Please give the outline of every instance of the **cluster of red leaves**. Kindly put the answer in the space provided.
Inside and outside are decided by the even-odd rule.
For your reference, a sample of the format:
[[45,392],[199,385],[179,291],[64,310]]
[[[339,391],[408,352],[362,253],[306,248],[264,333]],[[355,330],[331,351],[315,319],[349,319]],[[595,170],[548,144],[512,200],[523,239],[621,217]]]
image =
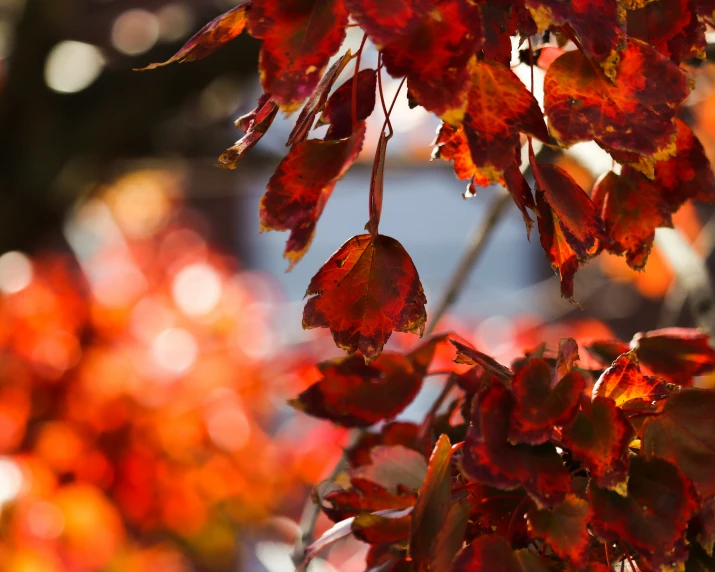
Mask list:
[[579,348],[573,339],[563,339],[555,353],[541,346],[507,367],[470,346],[454,340],[458,365],[450,375],[456,390],[446,412],[428,417],[422,425],[391,421],[413,398],[429,369],[435,350],[445,345],[446,336],[432,338],[406,355],[386,352],[368,365],[354,355],[321,364],[322,378],[292,402],[303,411],[347,427],[365,427],[387,420],[378,430],[365,432],[346,453],[350,466],[331,491],[321,497],[321,508],[337,525],[308,549],[308,558],[332,542],[350,533],[368,544],[367,570],[427,571],[518,570],[537,571],[575,569],[605,571],[620,561],[632,561],[641,570],[673,569],[710,570],[715,566],[712,504],[715,497],[715,390],[692,388],[693,376],[715,370],[715,351],[708,344],[707,336],[695,330],[667,329],[637,335],[629,345],[613,339],[587,345],[589,369],[579,368]]
[[[205,241],[196,214],[170,208],[165,211],[160,228],[123,241],[119,247],[101,246],[83,266],[90,276],[110,279],[90,285],[72,257],[54,252],[27,259],[32,279],[17,285],[21,272],[10,273],[14,286],[0,294],[0,496],[3,517],[0,523],[0,569],[7,572],[41,571],[45,572],[106,570],[151,571],[227,570],[238,565],[237,532],[302,502],[307,489],[339,454],[340,429],[301,423],[277,436],[285,417],[274,405],[285,393],[297,391],[313,376],[313,356],[301,350],[281,351],[281,364],[270,365],[265,348],[278,349],[269,317],[257,302],[269,301],[267,277],[245,273]],[[108,190],[140,188],[147,206],[154,186],[164,185],[161,175],[142,172],[129,175]],[[132,226],[137,228],[136,211],[131,210]]]
[[[270,181],[259,210],[262,229],[291,231],[284,254],[293,267],[309,247],[319,218],[335,186],[361,153],[368,118],[376,107],[376,90],[386,117],[377,145],[369,194],[368,234],[351,237],[320,269],[308,287],[302,326],[329,328],[338,347],[361,354],[320,364],[321,379],[292,402],[297,408],[345,427],[365,427],[396,417],[418,393],[439,337],[404,355],[380,352],[393,331],[424,333],[426,299],[412,259],[395,239],[379,234],[385,152],[393,130],[382,92],[382,71],[407,83],[407,101],[436,114],[443,122],[435,142],[435,156],[453,162],[456,175],[471,185],[503,184],[512,196],[530,232],[535,214],[543,250],[561,280],[561,294],[573,302],[573,278],[579,267],[604,250],[624,256],[634,269],[645,265],[657,227],[672,225],[671,216],[689,199],[715,201],[713,174],[700,142],[677,114],[692,85],[680,62],[704,54],[705,20],[713,14],[712,3],[681,0],[564,2],[560,0],[248,0],[203,28],[171,61],[198,60],[245,29],[262,43],[259,68],[264,93],[256,109],[236,123],[246,134],[219,161],[232,169],[268,129],[278,109],[291,113],[305,103],[287,143],[289,150]],[[389,423],[376,433],[366,433],[348,453],[350,486],[327,494],[321,503],[337,526],[308,550],[308,557],[333,540],[351,533],[370,544],[368,570],[557,570],[568,566],[597,571],[627,559],[645,570],[686,562],[693,570],[712,569],[712,499],[715,476],[715,392],[691,388],[693,376],[713,368],[715,357],[704,335],[675,330],[654,332],[633,339],[632,348],[618,342],[595,344],[589,351],[606,358],[603,371],[579,369],[577,343],[565,339],[555,356],[540,347],[508,368],[458,342],[458,361],[475,367],[453,379],[462,394],[444,416],[429,415],[422,426]],[[589,194],[559,166],[539,163],[532,149],[532,137],[556,149],[592,140],[622,167],[604,175]],[[545,66],[544,109],[509,66],[514,36],[528,42],[529,59]],[[361,47],[336,58],[349,25],[364,31]],[[379,53],[376,68],[360,69],[363,47],[369,38]],[[564,49],[555,59],[536,56],[553,38]],[[334,89],[342,71],[351,59],[357,60],[352,77]],[[330,125],[323,138],[307,139],[312,127]],[[523,135],[529,141],[529,165],[521,165]],[[534,189],[524,174],[530,168]]]
[[[351,352],[360,349],[367,363],[377,357],[392,331],[422,333],[425,320],[424,297],[416,270],[399,243],[378,234],[385,149],[392,132],[381,88],[381,72],[406,80],[409,103],[437,114],[443,122],[435,142],[434,156],[453,161],[456,175],[474,188],[498,182],[511,193],[530,232],[536,214],[542,246],[554,270],[561,276],[561,295],[573,301],[573,279],[578,268],[603,250],[626,256],[629,265],[638,270],[645,266],[657,226],[672,226],[671,216],[689,199],[715,201],[715,182],[703,148],[688,125],[677,118],[678,108],[690,93],[691,83],[680,62],[705,55],[705,19],[713,15],[709,3],[686,0],[563,2],[551,0],[520,0],[516,2],[457,0],[305,0],[246,0],[202,29],[167,63],[199,60],[244,31],[261,40],[260,75],[264,91],[255,110],[237,121],[236,126],[247,134],[221,156],[218,164],[233,169],[266,132],[279,109],[289,113],[304,105],[286,145],[291,148],[271,179],[260,205],[261,229],[291,232],[284,253],[292,268],[310,247],[317,222],[336,184],[359,156],[365,137],[365,120],[375,111],[377,90],[387,117],[375,156],[367,235],[350,238],[316,275],[308,289],[304,327],[329,327],[338,346]],[[589,195],[561,168],[530,159],[534,190],[521,172],[520,133],[554,147],[566,147],[582,141],[595,141],[623,168],[603,175]],[[513,36],[529,41],[529,50],[542,50],[555,37],[566,50],[557,59],[530,57],[546,66],[544,112],[530,91],[509,67]],[[365,40],[355,55],[348,50],[327,67],[340,48],[349,25],[361,28]],[[368,38],[378,49],[377,69],[360,69],[363,46]],[[355,58],[353,75],[336,87],[341,72]],[[313,127],[330,125],[323,138],[307,139]]]

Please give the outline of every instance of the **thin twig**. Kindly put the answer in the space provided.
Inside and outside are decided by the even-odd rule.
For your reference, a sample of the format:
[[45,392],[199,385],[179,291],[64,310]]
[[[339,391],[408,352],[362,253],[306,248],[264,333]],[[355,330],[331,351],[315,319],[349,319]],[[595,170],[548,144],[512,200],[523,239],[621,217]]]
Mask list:
[[512,197],[507,193],[503,193],[494,199],[487,214],[485,221],[480,223],[474,230],[469,240],[466,250],[434,312],[431,323],[427,327],[425,334],[430,335],[434,330],[438,322],[457,299],[474,266],[483,252],[494,230],[505,212]]

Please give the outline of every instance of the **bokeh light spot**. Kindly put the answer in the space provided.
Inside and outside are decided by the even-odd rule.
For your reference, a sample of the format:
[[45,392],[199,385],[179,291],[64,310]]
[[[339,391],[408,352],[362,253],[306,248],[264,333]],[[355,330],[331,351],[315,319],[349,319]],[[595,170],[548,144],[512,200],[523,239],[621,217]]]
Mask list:
[[184,314],[191,316],[201,316],[209,313],[217,306],[220,301],[222,293],[222,285],[219,275],[210,265],[203,263],[197,263],[186,266],[176,276],[173,282],[172,294],[175,302]]
[[60,93],[75,93],[83,90],[88,87],[98,78],[102,71],[105,63],[104,58],[98,48],[90,44],[73,41],[62,41],[54,46],[49,54],[45,64],[44,78],[47,85],[53,90]]
[[6,294],[11,294],[19,292],[29,285],[32,279],[32,266],[30,260],[23,254],[19,252],[14,251],[3,254],[0,258],[0,291]]
[[114,22],[111,35],[113,47],[122,54],[134,56],[145,53],[155,45],[159,37],[160,26],[158,18],[150,12],[140,9],[132,9],[121,14]]

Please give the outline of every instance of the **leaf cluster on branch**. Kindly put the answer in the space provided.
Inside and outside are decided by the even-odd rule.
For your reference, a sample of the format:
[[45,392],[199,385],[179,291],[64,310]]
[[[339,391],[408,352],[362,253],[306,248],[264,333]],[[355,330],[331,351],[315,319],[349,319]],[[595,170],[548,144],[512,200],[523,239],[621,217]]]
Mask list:
[[[672,226],[672,216],[688,199],[715,201],[713,173],[700,141],[677,113],[693,87],[683,62],[705,55],[705,32],[715,9],[709,0],[513,0],[246,0],[205,26],[168,63],[201,59],[245,30],[262,41],[259,68],[264,91],[255,110],[235,123],[246,134],[218,160],[221,166],[234,169],[270,126],[277,112],[301,111],[287,143],[289,150],[270,180],[259,207],[262,229],[290,232],[284,253],[292,268],[310,247],[317,223],[334,188],[362,152],[367,120],[379,106],[384,115],[369,188],[367,233],[348,239],[315,275],[308,287],[302,326],[329,328],[337,345],[354,355],[320,364],[322,379],[291,402],[301,410],[339,425],[364,428],[396,417],[417,395],[436,349],[447,336],[433,337],[406,355],[381,351],[393,331],[424,334],[426,300],[416,268],[398,240],[379,234],[386,150],[393,133],[390,114],[403,85],[411,107],[420,106],[443,120],[434,143],[434,157],[453,162],[456,177],[468,181],[470,191],[494,183],[504,186],[523,215],[528,235],[535,221],[543,248],[561,283],[561,295],[574,302],[573,279],[578,268],[603,251],[625,256],[630,267],[644,269],[658,226]],[[308,559],[327,544],[350,533],[370,544],[368,570],[607,570],[627,560],[632,569],[714,569],[715,391],[692,388],[693,377],[715,368],[715,355],[705,335],[695,331],[663,330],[637,336],[630,345],[609,341],[588,347],[599,366],[579,368],[576,341],[564,339],[556,353],[540,347],[508,367],[456,340],[458,362],[474,366],[465,373],[452,372],[448,386],[459,390],[446,414],[431,410],[422,426],[393,422],[362,435],[348,452],[350,485],[321,498],[321,509],[338,524],[306,551]],[[587,193],[562,167],[537,161],[531,138],[556,149],[591,140],[612,156],[615,166]],[[510,68],[513,38],[526,45],[533,79],[530,90]],[[364,32],[358,52],[339,53],[349,26]],[[543,111],[534,95],[533,66],[545,66]],[[402,81],[389,107],[383,93],[383,72]],[[367,39],[378,49],[376,67],[360,68]],[[521,147],[526,141],[534,189],[522,173]],[[350,60],[355,60],[354,74],[339,86],[336,82]],[[544,46],[560,53],[553,61],[536,57]],[[329,126],[322,138],[308,138],[313,127]]]

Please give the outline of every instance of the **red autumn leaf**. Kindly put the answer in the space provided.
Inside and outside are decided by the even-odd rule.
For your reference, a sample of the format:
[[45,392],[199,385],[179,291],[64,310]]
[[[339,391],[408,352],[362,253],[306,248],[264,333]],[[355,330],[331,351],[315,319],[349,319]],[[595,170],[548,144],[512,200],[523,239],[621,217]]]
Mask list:
[[705,501],[699,511],[694,522],[691,525],[696,533],[697,542],[700,544],[708,555],[713,555],[715,544],[715,497],[712,497]]
[[359,349],[367,363],[377,357],[393,331],[410,332],[422,336],[426,319],[425,305],[426,299],[414,264],[405,250],[395,239],[383,235],[373,236],[368,234],[352,237],[328,260],[313,278],[305,295],[311,297],[304,308],[303,328],[329,327],[337,346],[351,353]]
[[151,70],[174,63],[192,62],[205,58],[226,43],[232,40],[241,34],[246,24],[246,10],[252,0],[244,0],[235,7],[211,21],[198,32],[171,58],[165,62],[152,64],[138,71]]
[[576,565],[583,563],[585,559],[590,537],[587,526],[590,520],[592,513],[589,503],[573,494],[568,494],[564,502],[550,510],[542,509],[533,509],[528,512],[528,523],[531,534],[535,537],[545,540],[559,557],[569,561]]
[[683,60],[696,57],[704,57],[706,44],[705,37],[705,25],[698,20],[694,0],[658,0],[647,3],[636,9],[628,11],[627,20],[627,26],[628,36],[642,40],[654,46],[657,50],[678,64]]
[[624,488],[628,466],[628,446],[633,436],[633,430],[624,413],[617,408],[613,399],[599,396],[594,398],[587,411],[580,412],[572,424],[562,430],[563,442],[575,459],[582,461],[591,474],[591,478],[602,487],[612,489]]
[[249,32],[254,36],[263,40],[260,56],[260,75],[264,91],[272,93],[284,111],[293,111],[314,91],[329,60],[337,52],[345,37],[348,15],[343,0],[253,0],[248,15]]
[[418,424],[407,422],[391,422],[385,424],[378,433],[365,431],[359,435],[355,443],[346,450],[346,456],[350,462],[350,466],[354,468],[371,463],[370,451],[374,446],[385,445],[389,446],[400,445],[421,452],[423,448],[423,442],[420,435],[421,429]]
[[667,328],[638,334],[633,339],[631,344],[635,349],[641,362],[647,366],[651,371],[681,385],[687,385],[693,382],[691,377],[711,372],[715,369],[715,350],[710,346],[709,337],[706,333],[695,329],[677,328]]
[[603,66],[605,74],[611,78],[615,77],[614,67],[618,62],[620,53],[626,46],[625,21],[623,11],[619,4],[619,0],[594,0],[587,2],[564,2],[560,0],[526,0],[526,4],[540,29],[544,29],[550,26],[559,26],[568,25],[576,35],[586,55],[596,60]]
[[475,64],[464,120],[464,130],[474,164],[492,181],[497,182],[503,175],[504,170],[514,163],[519,145],[519,132],[523,132],[548,143],[550,139],[541,110],[535,98],[513,71],[496,62],[480,61]]
[[512,413],[508,439],[512,442],[539,444],[549,440],[554,426],[567,425],[578,412],[579,400],[586,386],[586,380],[579,371],[571,371],[559,380],[555,380],[551,367],[543,359],[533,358],[517,371],[510,385],[515,398],[515,406]]
[[[291,146],[305,139],[313,125],[316,116],[325,106],[331,89],[334,83],[351,58],[351,53],[349,49],[342,57],[336,61],[324,75],[304,106],[288,139],[287,146]],[[340,139],[350,137],[352,130],[340,137],[333,137],[329,139]]]
[[715,185],[711,165],[702,145],[688,125],[676,118],[675,124],[677,129],[676,144],[676,152],[673,157],[656,163],[654,167],[655,182],[662,189],[662,193],[672,212],[675,212],[689,199],[713,203],[715,199]]
[[354,355],[317,364],[323,378],[288,403],[312,416],[330,420],[336,424],[348,427],[365,427],[384,420],[393,418],[410,403],[421,389],[424,376],[434,353],[435,345],[441,338],[433,338],[406,356],[388,351],[367,365],[361,356]]
[[618,357],[606,371],[605,370],[594,386],[592,395],[594,399],[598,397],[606,397],[613,400],[619,408],[629,401],[636,399],[644,400],[649,402],[667,397],[671,391],[664,380],[657,377],[642,375],[636,351],[630,351]]
[[452,161],[455,174],[458,179],[471,181],[468,188],[474,185],[485,187],[491,184],[489,180],[476,166],[472,160],[463,126],[455,129],[448,124],[443,122],[438,129],[436,140],[432,144],[434,147],[432,155],[432,159],[440,158],[446,161]]
[[[673,121],[676,107],[688,96],[690,88],[686,73],[651,46],[638,40],[629,39],[627,48],[622,53],[614,83],[596,69],[580,51],[566,52],[549,67],[545,77],[545,109],[551,131],[565,145],[571,145],[580,141],[594,140],[607,150],[632,152],[657,159],[668,157],[672,152],[676,127]],[[644,77],[658,77],[658,82],[643,81]]]
[[352,478],[350,482],[350,488],[328,492],[324,497],[321,508],[332,521],[337,522],[361,514],[391,509],[400,509],[414,506],[416,495],[411,492],[407,491],[405,487],[400,487],[395,491],[388,490],[388,488],[362,478]]
[[627,497],[591,484],[589,491],[593,512],[592,525],[598,535],[609,541],[626,541],[641,551],[668,554],[683,535],[688,521],[693,514],[697,505],[695,492],[687,479],[676,466],[659,459],[648,461],[639,456],[632,458],[628,480]]
[[489,356],[473,348],[455,340],[451,339],[449,341],[454,345],[457,350],[457,355],[455,362],[460,364],[479,365],[502,380],[509,381],[514,375],[512,371]]
[[512,445],[508,440],[509,425],[514,409],[514,398],[509,390],[500,383],[495,383],[480,393],[474,400],[472,420],[463,449],[464,453],[462,467],[466,476],[479,482],[503,489],[514,489],[521,485],[542,505],[553,506],[563,501],[566,495],[571,489],[570,477],[554,447],[550,443],[535,446],[522,444]]
[[391,509],[384,511],[380,511],[377,513],[369,513],[357,515],[353,521],[351,527],[353,534],[362,541],[372,544],[391,543],[402,541],[407,539],[409,535],[412,517],[411,516],[411,508],[401,510]]
[[243,137],[221,155],[218,160],[219,166],[231,169],[235,169],[248,151],[254,147],[267,131],[272,124],[278,110],[278,106],[275,102],[270,94],[264,94],[259,98],[257,107],[250,113],[239,118],[236,122],[236,127],[247,133]]
[[470,528],[469,533],[473,536],[495,533],[503,536],[515,545],[526,545],[530,539],[528,535],[526,520],[522,517],[533,503],[525,490],[519,489],[506,493],[499,489],[477,483],[471,482],[467,485],[472,508],[470,515]]
[[417,572],[447,569],[457,551],[461,548],[469,512],[469,505],[463,502],[454,504],[452,500],[451,470],[452,448],[447,435],[442,435],[438,440],[430,458],[427,475],[421,488],[413,511],[409,550]]
[[353,18],[381,50],[385,68],[394,77],[407,76],[410,93],[418,104],[451,122],[458,122],[463,112],[464,100],[471,78],[469,64],[473,59],[482,41],[482,28],[479,5],[468,0],[444,0],[438,3],[425,0],[393,0],[387,5],[379,0],[346,0]]
[[361,151],[365,133],[365,126],[363,122],[356,132],[346,139],[328,141],[315,139],[303,141],[292,147],[287,155],[279,165],[268,183],[266,194],[261,199],[259,216],[262,230],[291,231],[284,254],[290,263],[289,270],[303,257],[313,239],[317,222],[338,180],[346,173]]
[[457,555],[451,572],[472,572],[476,571],[511,572],[547,572],[547,568],[541,561],[538,556],[525,549],[513,551],[509,543],[504,537],[494,534],[488,534],[481,536],[465,547]]
[[533,160],[532,164],[537,188],[536,203],[539,215],[538,224],[542,246],[554,270],[561,276],[561,295],[573,301],[573,278],[579,266],[587,261],[599,251],[606,239],[603,223],[594,205],[588,196],[564,170],[554,165],[546,164],[537,165]]
[[[330,124],[326,139],[337,139],[348,137],[353,131],[353,118],[352,113],[354,81],[351,77],[337,89],[330,97],[321,116],[318,121],[318,125]],[[355,120],[359,122],[366,119],[372,114],[376,101],[377,73],[372,69],[365,69],[358,72],[357,91],[355,95],[356,113]]]
[[579,359],[578,346],[576,341],[572,338],[562,338],[559,343],[556,365],[556,369],[557,379],[561,379],[570,372],[571,372],[575,364]]
[[371,176],[369,192],[369,219],[364,228],[372,235],[377,236],[382,209],[384,192],[384,175],[387,147],[389,138],[383,130],[381,133],[376,147]]
[[621,355],[628,352],[630,348],[628,343],[615,339],[610,340],[603,340],[595,341],[585,347],[590,355],[603,365],[608,366]]
[[523,0],[505,2],[503,1],[485,3],[481,5],[482,19],[484,31],[484,41],[482,48],[484,59],[498,62],[506,66],[510,66],[512,51],[511,36],[529,37],[537,33],[537,28],[530,13],[526,8]]
[[669,397],[661,413],[646,418],[643,425],[642,450],[647,459],[658,458],[665,459],[677,465],[692,481],[700,494],[704,498],[715,494],[715,414],[715,390],[687,388]]
[[530,235],[533,225],[533,221],[528,213],[527,208],[536,211],[536,206],[533,195],[528,183],[516,163],[514,163],[505,169],[504,174],[505,183],[515,203],[520,210],[527,230],[527,238],[530,239]]
[[605,224],[606,232],[612,240],[605,246],[609,252],[619,255],[625,254],[628,265],[637,270],[641,270],[645,265],[652,247],[657,227],[672,227],[672,217],[663,194],[656,184],[637,172],[630,177],[609,172],[596,183],[592,192],[592,200],[598,209]]

